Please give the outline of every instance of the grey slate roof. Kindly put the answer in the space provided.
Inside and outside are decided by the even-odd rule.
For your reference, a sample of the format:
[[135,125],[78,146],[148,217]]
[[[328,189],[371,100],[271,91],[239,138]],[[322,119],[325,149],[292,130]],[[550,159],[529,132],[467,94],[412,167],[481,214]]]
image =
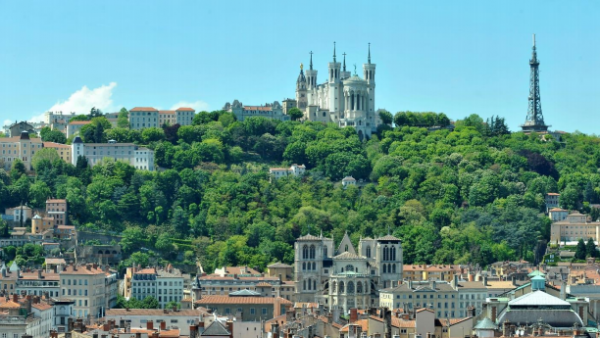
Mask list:
[[241,290],[229,293],[230,296],[258,296],[262,295],[258,292],[250,290],[244,289],[245,290]]
[[321,238],[315,236],[310,234],[308,234],[306,235],[301,237],[296,240],[301,241],[309,241],[320,240]]
[[381,240],[390,241],[400,241],[400,239],[394,236],[390,235],[385,235],[387,236],[384,236],[376,239],[379,241]]
[[219,320],[215,320],[208,326],[202,334],[201,336],[228,336],[231,334],[230,333],[227,329]]
[[551,295],[543,291],[538,290],[524,295],[509,302],[509,306],[525,306],[529,305],[540,306],[570,306],[570,303],[559,298]]
[[478,322],[474,329],[486,330],[492,330],[496,328],[496,326],[489,318],[485,317],[484,319]]
[[343,253],[334,257],[335,260],[348,260],[365,259],[365,258],[353,253],[349,252],[343,252]]

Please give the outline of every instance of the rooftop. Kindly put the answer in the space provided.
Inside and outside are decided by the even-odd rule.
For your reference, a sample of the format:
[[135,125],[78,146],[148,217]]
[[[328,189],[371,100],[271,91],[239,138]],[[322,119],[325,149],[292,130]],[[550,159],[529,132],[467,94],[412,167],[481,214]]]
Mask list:
[[210,295],[204,297],[201,299],[196,301],[195,304],[199,305],[208,304],[272,304],[291,305],[292,303],[284,298],[278,297],[233,297],[217,295]]
[[130,112],[150,112],[148,111],[154,112],[158,112],[158,110],[152,107],[135,107],[130,110]]

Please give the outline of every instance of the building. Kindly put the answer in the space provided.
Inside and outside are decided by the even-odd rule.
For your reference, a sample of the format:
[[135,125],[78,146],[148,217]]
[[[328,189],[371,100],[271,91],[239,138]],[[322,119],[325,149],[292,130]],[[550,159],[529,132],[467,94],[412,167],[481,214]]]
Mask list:
[[319,84],[317,77],[318,71],[313,69],[312,52],[310,58],[310,65],[305,75],[302,64],[300,68],[300,73],[296,82],[296,92],[295,105],[286,100],[286,107],[296,107],[304,112],[304,119],[310,121],[329,122],[336,123],[339,127],[351,126],[355,128],[360,138],[370,137],[376,130],[377,126],[381,123],[379,115],[375,108],[375,75],[376,65],[371,63],[370,44],[368,54],[367,63],[363,63],[363,78],[358,77],[355,67],[353,76],[346,68],[345,55],[344,56],[343,65],[336,60],[336,47],[334,42],[333,60],[328,65],[325,82]]
[[280,103],[276,101],[271,104],[268,104],[256,106],[246,106],[242,103],[235,99],[231,105],[228,101],[221,110],[235,114],[238,121],[243,121],[248,118],[253,117],[261,117],[283,121],[289,121],[290,117],[284,112]]
[[25,223],[32,218],[32,210],[30,207],[21,205],[17,207],[11,208],[6,208],[4,216],[3,214],[2,219],[13,222],[21,224],[21,223]]
[[405,309],[405,311],[414,311],[424,308],[432,310],[438,318],[459,318],[465,316],[466,309],[464,307],[462,315],[459,306],[459,292],[449,282],[435,281],[428,281],[414,282],[409,280],[395,287],[383,289],[379,291],[380,306],[392,309]]
[[20,271],[20,272],[16,281],[16,293],[21,294],[36,296],[59,297],[60,291],[60,281],[59,274],[53,271],[49,272],[40,269],[35,271]]
[[38,297],[19,297],[16,293],[6,298],[0,296],[0,333],[2,338],[16,338],[28,335],[34,338],[44,338],[49,337],[54,321],[52,306]]
[[73,308],[73,316],[80,318],[86,318],[95,319],[103,317],[106,309],[105,280],[105,272],[95,265],[87,265],[83,266],[69,265],[59,274],[60,278],[60,297],[72,300],[74,301]]
[[8,137],[17,136],[21,135],[22,132],[27,132],[27,133],[35,135],[36,133],[33,126],[29,123],[24,121],[18,122],[14,121],[16,122],[14,123],[8,127],[8,133],[5,135]]
[[66,225],[67,223],[68,208],[66,199],[48,199],[46,202],[46,212],[47,216],[54,218],[54,226],[62,225]]
[[289,168],[271,168],[269,169],[269,173],[271,177],[276,179],[287,176],[301,177],[305,173],[306,169],[305,165],[301,164],[303,165],[291,164],[293,165]]
[[454,265],[450,264],[446,265],[436,265],[416,264],[411,265],[403,265],[403,280],[421,281],[436,280],[449,282],[453,281],[455,276],[461,276],[463,271],[460,265]]
[[155,127],[157,128],[160,127],[159,120],[159,112],[157,109],[150,107],[135,107],[129,111],[129,117],[130,129],[140,130],[141,129]]
[[73,306],[75,301],[65,298],[59,298],[52,299],[53,307],[53,312],[54,322],[53,327],[59,332],[66,332],[68,328],[69,318],[74,318]]
[[152,329],[155,322],[157,326],[164,321],[166,330],[180,329],[180,335],[189,335],[189,328],[208,314],[205,309],[201,308],[196,309],[182,310],[173,311],[158,309],[110,309],[106,311],[105,321],[109,321],[113,320],[117,323],[125,321],[127,326],[132,329],[137,328],[148,328],[148,323],[152,323]]
[[576,242],[580,239],[586,241],[590,238],[594,240],[597,244],[600,238],[600,222],[589,222],[587,215],[580,214],[579,212],[573,212],[564,219],[560,221],[553,222],[551,226],[551,237],[550,241],[553,243]]
[[279,278],[279,280],[284,281],[289,281],[293,280],[293,266],[284,263],[278,262],[277,263],[273,263],[267,266],[267,276]]
[[233,293],[226,296],[215,295],[203,297],[195,302],[195,307],[203,307],[219,314],[228,316],[230,315],[234,316],[242,321],[258,321],[275,317],[285,313],[285,308],[292,305],[291,301],[278,297],[263,297],[241,291],[239,294]]
[[154,152],[146,148],[138,146],[132,143],[119,143],[110,139],[108,143],[83,143],[80,137],[76,136],[71,146],[72,152],[72,164],[76,165],[78,157],[82,156],[86,158],[90,167],[101,163],[105,158],[110,158],[116,161],[123,161],[139,169],[154,171]]
[[134,299],[142,300],[149,296],[156,298],[160,304],[161,308],[165,308],[167,304],[173,302],[180,303],[183,298],[183,291],[184,277],[179,270],[173,269],[170,265],[163,269],[148,268],[133,272],[130,282],[131,288],[129,293]]
[[67,138],[75,135],[79,135],[80,131],[85,125],[89,125],[92,121],[72,121],[68,123],[66,130],[67,130],[66,134]]
[[546,206],[546,212],[548,213],[551,209],[560,207],[560,194],[556,193],[547,193],[545,198]]
[[342,185],[344,189],[351,185],[356,186],[356,179],[355,179],[351,176],[347,176],[342,179]]
[[43,148],[46,148],[55,149],[62,160],[68,163],[72,163],[71,151],[71,147],[72,146],[53,142],[43,142]]
[[165,125],[167,125],[171,126],[176,124],[176,112],[173,110],[159,110],[158,112],[159,122],[159,126],[161,127]]
[[551,221],[556,222],[565,220],[569,214],[569,211],[564,209],[557,208],[553,208],[548,211],[548,215],[551,220]]
[[66,134],[67,133],[66,129],[70,119],[77,115],[73,112],[69,114],[63,114],[63,112],[46,112],[44,115],[44,123],[49,126],[50,126],[51,130],[57,130],[62,132]]
[[295,246],[295,270],[294,274],[296,286],[295,295],[295,300],[299,302],[311,302],[318,303],[336,315],[346,314],[352,308],[366,309],[375,305],[379,300],[378,290],[396,286],[402,279],[402,246],[399,239],[390,235],[384,236],[376,239],[368,238],[361,238],[357,252],[346,233],[335,250],[333,238],[318,237],[308,234],[297,239]]
[[168,125],[172,126],[178,124],[181,126],[188,125],[192,125],[195,114],[195,110],[191,108],[183,107],[174,110],[162,110],[158,111],[159,122],[159,126]]
[[33,170],[31,163],[32,158],[35,153],[36,152],[42,149],[43,145],[40,138],[31,138],[28,132],[22,132],[21,135],[7,138],[0,138],[0,147],[1,151],[0,156],[0,163],[4,168],[5,170],[9,170],[14,162],[18,159],[23,162],[27,171]]

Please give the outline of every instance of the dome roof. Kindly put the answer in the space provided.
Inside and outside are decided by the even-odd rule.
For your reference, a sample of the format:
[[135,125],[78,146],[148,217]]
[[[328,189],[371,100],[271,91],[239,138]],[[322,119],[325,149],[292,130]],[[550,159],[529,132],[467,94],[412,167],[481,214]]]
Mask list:
[[345,85],[346,84],[365,84],[367,83],[366,80],[362,79],[355,74],[349,78],[343,81]]

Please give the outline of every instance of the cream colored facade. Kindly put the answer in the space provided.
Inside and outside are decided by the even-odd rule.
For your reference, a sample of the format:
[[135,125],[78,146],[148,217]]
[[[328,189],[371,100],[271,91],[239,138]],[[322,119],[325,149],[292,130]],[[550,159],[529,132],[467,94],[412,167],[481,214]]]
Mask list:
[[0,138],[0,164],[7,170],[9,170],[14,162],[19,159],[23,162],[27,171],[32,170],[31,159],[36,152],[42,149],[43,145],[40,138],[30,138],[29,134],[25,132],[18,136],[7,138]]
[[424,308],[432,309],[438,318],[459,318],[465,316],[464,308],[462,314],[459,305],[459,293],[450,283],[444,282],[429,281],[419,282],[407,281],[396,287],[380,290],[380,307],[387,307],[390,309],[406,308],[408,310],[414,310]]
[[60,274],[60,281],[61,297],[70,299],[74,301],[73,308],[73,315],[78,318],[100,318],[104,316],[106,300],[105,299],[105,272],[95,265],[78,266],[68,266]]
[[48,148],[55,149],[62,160],[63,160],[68,163],[72,163],[71,152],[71,146],[57,143],[53,142],[43,142],[43,148]]
[[67,131],[66,136],[69,137],[79,133],[82,128],[86,125],[90,124],[92,122],[90,121],[73,121],[68,124],[66,129]]
[[600,240],[600,222],[587,222],[587,215],[584,215],[577,212],[573,212],[567,216],[564,220],[552,223],[551,228],[551,243],[573,242],[582,239],[586,241],[590,238],[597,242]]
[[35,215],[32,220],[32,233],[37,234],[43,233],[45,231],[51,229],[53,229],[54,225],[54,219],[51,217],[42,217],[38,215]]
[[421,281],[436,280],[449,282],[453,281],[455,275],[460,276],[462,272],[460,265],[424,265],[415,264],[413,265],[403,265],[403,280]]

